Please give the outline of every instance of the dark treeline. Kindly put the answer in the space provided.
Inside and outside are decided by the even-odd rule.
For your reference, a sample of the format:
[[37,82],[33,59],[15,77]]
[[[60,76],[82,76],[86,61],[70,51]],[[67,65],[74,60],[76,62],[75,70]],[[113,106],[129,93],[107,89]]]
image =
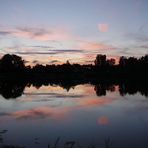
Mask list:
[[140,58],[131,57],[127,58],[122,56],[119,60],[119,64],[115,64],[115,59],[111,58],[112,59],[107,59],[106,55],[100,55],[99,53],[94,61],[94,64],[85,65],[75,64],[70,64],[67,60],[67,62],[61,65],[43,65],[37,64],[33,67],[29,66],[25,66],[25,61],[20,57],[16,55],[5,54],[0,60],[0,76],[9,78],[11,77],[15,78],[16,76],[17,75],[25,77],[29,77],[29,79],[35,79],[33,78],[40,79],[67,79],[74,79],[79,80],[79,79],[83,80],[92,79],[90,80],[103,79],[105,78],[110,79],[140,79],[147,79],[148,71],[148,55],[146,55]]
[[25,61],[20,57],[16,55],[12,55],[6,54],[0,60],[0,94],[5,98],[15,98],[22,95],[25,87],[28,86],[28,87],[32,85],[38,88],[43,85],[47,86],[50,85],[58,85],[68,90],[72,87],[81,84],[92,84],[98,96],[106,95],[106,91],[115,91],[115,85],[119,86],[119,91],[121,95],[130,94],[134,94],[139,92],[143,95],[148,96],[148,89],[147,85],[148,79],[147,77],[148,73],[148,54],[138,59],[133,57],[120,57],[119,64],[115,64],[115,59],[107,59],[105,55],[97,55],[94,61],[94,65],[87,65],[71,64],[67,61],[65,64],[59,65],[47,65],[43,66],[38,64],[32,67],[30,66],[25,66]]

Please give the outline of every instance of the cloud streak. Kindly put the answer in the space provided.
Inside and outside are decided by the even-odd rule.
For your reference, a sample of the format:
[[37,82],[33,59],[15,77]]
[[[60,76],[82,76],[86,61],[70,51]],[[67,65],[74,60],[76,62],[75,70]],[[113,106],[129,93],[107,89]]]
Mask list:
[[42,51],[21,51],[23,52],[18,51],[14,52],[14,54],[27,55],[38,55],[36,54],[41,55],[52,55],[66,53],[82,53],[85,51],[81,50],[79,50],[75,49],[77,50],[73,49],[52,49],[54,50]]
[[62,28],[49,28],[33,27],[17,27],[15,28],[0,28],[0,35],[3,36],[10,35],[16,37],[27,38],[35,40],[45,41],[56,40],[66,40],[70,38],[70,36],[67,30]]

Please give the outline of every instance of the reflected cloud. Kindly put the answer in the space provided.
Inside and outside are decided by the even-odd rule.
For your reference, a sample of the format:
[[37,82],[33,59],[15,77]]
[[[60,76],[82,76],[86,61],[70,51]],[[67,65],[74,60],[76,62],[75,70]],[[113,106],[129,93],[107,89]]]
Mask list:
[[24,93],[27,97],[28,95],[31,96],[48,96],[48,98],[82,98],[86,95],[68,95],[64,94],[50,93]]
[[97,98],[93,97],[95,98],[88,98],[80,99],[78,100],[78,104],[81,106],[99,106],[111,103],[115,100],[114,99],[103,97]]
[[[39,102],[41,101],[45,103],[49,103],[49,104],[44,106],[40,106],[29,109],[20,110],[12,112],[0,112],[0,116],[3,117],[11,117],[19,120],[34,119],[45,119],[49,118],[54,119],[62,119],[68,115],[70,115],[70,112],[74,110],[81,109],[89,107],[98,106],[100,106],[111,103],[112,102],[116,99],[113,98],[101,97],[92,96],[92,94],[90,97],[87,95],[87,97],[83,94],[92,87],[88,85],[85,87],[83,85],[83,91],[81,90],[80,92],[80,87],[82,90],[82,86],[80,86],[76,88],[78,91],[76,95],[71,95],[73,93],[73,89],[72,92],[71,91],[70,95],[59,94],[58,95],[55,93],[51,93],[51,99],[49,95],[48,98],[44,98],[40,99],[35,96],[35,98],[30,95],[28,96],[27,97],[25,93],[23,98],[17,99],[18,102],[21,101],[28,103],[26,102]],[[85,94],[89,94],[87,93],[91,94],[92,93],[93,89],[90,90],[90,91]],[[55,101],[54,103],[46,102],[48,101]],[[58,100],[58,98],[63,98],[62,100]],[[56,89],[52,89],[55,90],[56,92]],[[74,99],[69,99],[72,98]]]
[[25,110],[21,110],[10,113],[0,113],[0,116],[3,116],[1,117],[5,116],[14,117],[14,118],[19,120],[34,119],[42,119],[49,118],[49,117],[53,119],[60,119],[64,117],[65,117],[65,116],[67,113],[69,109],[70,108],[60,108],[59,106],[59,108],[47,106],[44,106],[40,107],[36,107],[31,109]]
[[109,122],[108,118],[105,116],[101,116],[100,118],[99,116],[97,123],[101,125],[107,125]]
[[[12,117],[19,120],[34,119],[43,119],[48,118],[55,119],[57,120],[62,119],[66,116],[70,114],[70,110],[71,111],[85,107],[90,106],[98,105],[102,105],[112,102],[107,99],[107,100],[103,98],[104,99],[97,99],[99,100],[95,99],[89,98],[91,99],[80,99],[69,101],[73,104],[69,106],[65,105],[66,106],[57,105],[59,106],[50,105],[35,107],[30,109],[20,110],[9,113],[1,112],[0,115],[2,117],[8,117],[6,116]],[[98,121],[105,124],[105,120],[106,122],[109,120],[102,118]],[[30,101],[30,98],[29,99]]]

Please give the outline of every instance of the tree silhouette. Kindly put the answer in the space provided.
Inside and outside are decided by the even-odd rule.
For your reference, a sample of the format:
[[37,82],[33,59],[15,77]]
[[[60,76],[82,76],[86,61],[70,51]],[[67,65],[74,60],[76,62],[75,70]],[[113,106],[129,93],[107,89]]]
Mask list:
[[95,65],[98,66],[105,66],[106,64],[106,55],[104,55],[98,54],[96,57],[95,61]]
[[119,60],[119,66],[124,67],[126,64],[127,58],[123,56],[121,56]]
[[16,55],[13,55],[7,54],[3,56],[0,61],[0,69],[2,72],[6,72],[19,71],[25,69],[24,59],[23,61],[22,58]]
[[115,61],[116,63],[115,59],[111,58],[112,59],[108,59],[106,62],[108,66],[111,66],[115,65]]

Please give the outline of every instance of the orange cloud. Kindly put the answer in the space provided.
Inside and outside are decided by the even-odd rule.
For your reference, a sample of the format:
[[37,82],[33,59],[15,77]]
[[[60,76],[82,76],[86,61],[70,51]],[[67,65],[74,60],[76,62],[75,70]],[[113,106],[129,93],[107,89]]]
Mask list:
[[109,123],[109,121],[107,117],[105,116],[101,116],[100,118],[99,116],[97,123],[101,125],[105,125]]

